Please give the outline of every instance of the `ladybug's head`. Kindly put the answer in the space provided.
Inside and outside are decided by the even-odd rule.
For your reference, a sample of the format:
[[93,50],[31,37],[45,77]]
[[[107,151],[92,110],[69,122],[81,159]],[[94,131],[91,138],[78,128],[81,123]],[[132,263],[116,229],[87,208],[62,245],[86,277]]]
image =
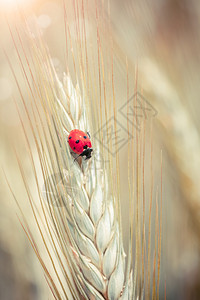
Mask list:
[[86,160],[91,158],[91,152],[94,150],[91,148],[87,148],[78,156],[83,156],[81,157],[86,156]]

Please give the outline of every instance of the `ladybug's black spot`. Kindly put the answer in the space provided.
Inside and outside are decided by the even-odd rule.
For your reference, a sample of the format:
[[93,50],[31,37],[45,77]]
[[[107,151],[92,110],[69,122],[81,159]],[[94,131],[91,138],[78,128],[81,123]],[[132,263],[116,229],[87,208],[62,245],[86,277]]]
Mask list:
[[87,139],[87,136],[83,136],[84,139]]
[[86,145],[82,148],[87,149],[89,147]]
[[79,142],[79,140],[76,140],[77,145]]
[[69,139],[73,138],[71,137],[70,135]]
[[76,149],[75,146],[74,149]]

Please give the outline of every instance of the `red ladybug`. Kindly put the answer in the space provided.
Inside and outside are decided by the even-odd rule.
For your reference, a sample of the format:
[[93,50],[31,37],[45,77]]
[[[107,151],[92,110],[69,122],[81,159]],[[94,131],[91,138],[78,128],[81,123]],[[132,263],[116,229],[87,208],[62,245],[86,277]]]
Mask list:
[[80,130],[76,129],[74,129],[69,133],[68,140],[69,145],[72,150],[77,154],[79,154],[79,156],[77,158],[80,156],[86,156],[86,160],[87,159],[91,158],[91,152],[93,151],[90,139],[89,133],[87,133],[87,134]]

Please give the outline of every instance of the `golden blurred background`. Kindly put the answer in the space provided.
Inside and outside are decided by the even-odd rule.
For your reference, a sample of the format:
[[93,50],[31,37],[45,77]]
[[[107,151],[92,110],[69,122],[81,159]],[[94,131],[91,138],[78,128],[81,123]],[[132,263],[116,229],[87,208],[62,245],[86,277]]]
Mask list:
[[[129,95],[134,94],[136,65],[138,70],[137,78],[138,86],[149,103],[159,112],[153,120],[153,133],[155,172],[155,183],[159,186],[160,150],[162,148],[163,164],[163,219],[160,299],[165,299],[165,284],[167,299],[178,300],[200,300],[200,121],[199,117],[200,113],[199,99],[200,91],[200,3],[196,0],[154,0],[150,1],[142,0],[112,1],[84,1],[87,9],[87,41],[89,50],[96,45],[95,16],[91,7],[102,4],[104,8],[102,12],[104,20],[108,21],[111,31],[114,46],[113,50],[115,61],[114,73],[117,107],[120,108],[127,98],[126,73],[128,63],[130,87]],[[21,21],[18,9],[25,14],[30,28],[35,20],[40,28],[44,40],[48,46],[55,67],[60,77],[65,70],[65,38],[62,1],[20,0],[16,4],[14,0],[0,0],[0,38],[1,44],[0,65],[0,162],[17,196],[22,204],[28,219],[29,211],[26,202],[26,198],[21,181],[13,147],[17,149],[23,159],[23,163],[31,183],[32,178],[25,145],[24,138],[14,102],[20,102],[16,84],[13,78],[6,56],[10,59],[22,91],[26,94],[26,88],[19,63],[9,29],[8,23],[15,31],[15,23],[21,31]],[[1,171],[0,190],[1,207],[0,214],[0,299],[5,300],[16,299],[53,299],[44,278],[40,265],[18,220],[18,210],[6,183],[3,171]],[[121,193],[127,199],[126,176],[127,147],[120,149]],[[73,33],[74,23],[73,14],[69,22],[73,42],[76,42]],[[122,220],[126,223],[126,206],[122,205]],[[109,36],[105,36],[105,49],[109,43]],[[119,122],[127,124],[119,113]],[[70,71],[73,64],[70,60],[68,66]],[[96,55],[88,59],[97,59]]]

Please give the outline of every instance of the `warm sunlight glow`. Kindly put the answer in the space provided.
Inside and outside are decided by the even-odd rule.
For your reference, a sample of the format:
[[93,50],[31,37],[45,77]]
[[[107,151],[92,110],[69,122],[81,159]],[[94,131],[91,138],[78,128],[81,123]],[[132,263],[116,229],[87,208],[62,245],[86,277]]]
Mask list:
[[32,2],[34,1],[32,0],[0,0],[0,8],[6,8],[4,9],[9,8],[7,9],[15,8],[15,7],[28,5]]

